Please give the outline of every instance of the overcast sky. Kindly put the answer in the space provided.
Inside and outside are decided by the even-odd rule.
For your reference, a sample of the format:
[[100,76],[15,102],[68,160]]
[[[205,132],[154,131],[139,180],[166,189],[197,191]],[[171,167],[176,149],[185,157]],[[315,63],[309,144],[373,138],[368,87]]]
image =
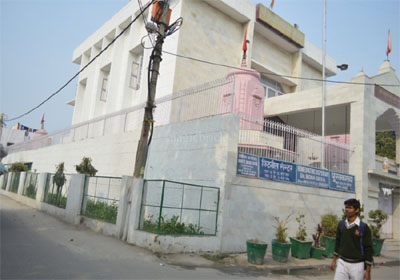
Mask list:
[[[73,49],[130,1],[126,0],[0,0],[0,27],[1,31],[0,54],[0,112],[6,113],[9,118],[22,114],[38,104],[56,90],[79,70],[78,66],[71,62]],[[349,70],[337,74],[335,80],[349,80],[362,69],[369,76],[377,74],[380,65],[386,59],[387,33],[391,28],[392,44],[392,52],[389,58],[395,69],[400,73],[400,0],[327,0],[327,53],[341,63],[349,63]],[[290,23],[297,23],[309,42],[322,48],[322,0],[275,0],[274,11]],[[40,119],[45,112],[46,130],[51,131],[61,129],[71,124],[73,108],[65,103],[75,97],[76,79],[57,96],[32,113],[18,120],[22,124],[35,128],[40,127]],[[252,1],[269,6],[270,1]],[[8,123],[9,128],[16,123],[15,122]]]

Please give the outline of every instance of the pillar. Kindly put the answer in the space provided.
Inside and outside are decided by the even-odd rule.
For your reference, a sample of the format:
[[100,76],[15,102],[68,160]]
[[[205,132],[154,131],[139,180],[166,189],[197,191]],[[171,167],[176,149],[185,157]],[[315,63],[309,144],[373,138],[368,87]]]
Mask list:
[[28,172],[20,172],[20,176],[19,181],[17,194],[20,196],[22,196],[24,191],[24,186],[27,173]]
[[70,183],[68,187],[67,203],[66,208],[66,218],[68,222],[75,224],[80,224],[80,215],[81,209],[84,190],[85,179],[86,175],[84,174],[72,174],[71,177]]
[[122,176],[120,195],[120,198],[118,206],[118,211],[116,223],[118,233],[117,233],[119,238],[123,238],[124,232],[128,225],[128,216],[129,218],[128,212],[130,208],[130,198],[131,190],[133,179],[133,177],[129,176]]

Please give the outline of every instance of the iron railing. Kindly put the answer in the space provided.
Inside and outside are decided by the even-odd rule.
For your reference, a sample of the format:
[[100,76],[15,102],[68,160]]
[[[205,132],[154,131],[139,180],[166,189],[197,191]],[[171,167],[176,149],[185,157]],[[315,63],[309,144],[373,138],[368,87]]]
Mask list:
[[1,188],[4,190],[6,190],[8,178],[8,174],[10,173],[7,172],[5,173],[2,175],[1,175],[3,178],[2,184]]
[[54,179],[54,173],[49,173],[46,180],[46,184],[45,189],[44,198],[43,202],[53,205],[57,207],[65,209],[66,208],[68,193],[68,189],[71,177],[71,174],[64,174],[64,184],[57,185]]
[[110,223],[116,224],[117,217],[118,211],[118,205],[120,197],[121,185],[121,177],[91,176],[86,176],[85,181],[85,186],[83,200],[82,199],[81,215],[91,218],[104,221]]
[[38,173],[27,172],[26,175],[24,183],[23,195],[29,197],[33,199],[36,199],[37,188],[38,178]]
[[[128,108],[79,123],[39,138],[20,143],[7,147],[8,154],[45,147],[57,144],[69,143],[107,135],[113,135],[125,132],[134,131],[142,126],[145,102]],[[228,111],[221,111],[220,109],[222,102],[220,97],[223,87],[227,87],[231,92],[233,89],[234,78],[223,78],[181,91],[156,99],[155,103],[158,109],[154,111],[155,126],[158,126],[173,122],[185,121],[202,117],[225,113]]]
[[259,129],[254,129],[250,130],[241,129],[239,133],[239,144],[238,151],[244,153],[259,156],[276,159],[299,164],[321,168],[321,155],[322,147],[325,154],[324,161],[324,167],[329,170],[346,173],[349,173],[349,163],[352,152],[350,145],[323,138],[319,135],[284,124],[275,122],[268,120],[264,120],[263,123],[258,123]]
[[19,172],[11,172],[11,177],[9,191],[15,193],[19,192],[18,191],[20,177],[21,173]]
[[217,229],[219,202],[219,196],[220,192],[219,188],[164,180],[145,180],[144,182],[140,214],[139,229],[150,232],[169,235],[216,235]]

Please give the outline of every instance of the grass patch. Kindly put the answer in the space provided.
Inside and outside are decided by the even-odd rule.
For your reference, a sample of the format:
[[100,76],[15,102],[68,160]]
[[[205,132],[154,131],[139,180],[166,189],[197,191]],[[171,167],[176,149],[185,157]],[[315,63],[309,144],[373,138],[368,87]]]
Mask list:
[[61,208],[65,209],[66,207],[67,201],[67,197],[63,196],[59,197],[57,197],[57,194],[48,193],[45,202],[47,203],[55,206]]
[[111,223],[116,224],[117,217],[118,211],[118,207],[114,201],[113,204],[109,205],[107,203],[103,202],[95,202],[91,199],[87,200],[86,208],[84,214],[85,216],[99,220],[100,220]]
[[143,226],[143,230],[155,233],[166,234],[176,234],[199,235],[204,235],[204,232],[202,231],[200,226],[195,225],[191,223],[187,225],[183,223],[178,222],[179,216],[174,216],[170,219],[166,219],[165,217],[161,217],[160,225],[160,229],[158,231],[158,221],[153,219],[153,215],[144,220]]

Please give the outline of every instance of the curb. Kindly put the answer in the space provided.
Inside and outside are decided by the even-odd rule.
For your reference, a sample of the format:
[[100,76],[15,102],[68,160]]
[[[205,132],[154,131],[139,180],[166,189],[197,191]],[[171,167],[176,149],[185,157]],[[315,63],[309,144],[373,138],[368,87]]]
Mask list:
[[[169,263],[167,262],[166,264],[174,266],[179,266],[187,268],[211,268],[219,270],[229,274],[237,274],[244,273],[252,275],[267,274],[290,275],[297,275],[302,274],[309,275],[310,270],[314,273],[325,273],[330,271],[330,265],[328,264],[296,266],[276,267],[272,267],[264,268],[251,265],[247,266],[237,265],[226,265],[218,263],[214,263],[214,265],[202,265],[198,266],[190,264]],[[394,259],[381,262],[374,263],[373,267],[386,266],[400,266],[400,259]]]

